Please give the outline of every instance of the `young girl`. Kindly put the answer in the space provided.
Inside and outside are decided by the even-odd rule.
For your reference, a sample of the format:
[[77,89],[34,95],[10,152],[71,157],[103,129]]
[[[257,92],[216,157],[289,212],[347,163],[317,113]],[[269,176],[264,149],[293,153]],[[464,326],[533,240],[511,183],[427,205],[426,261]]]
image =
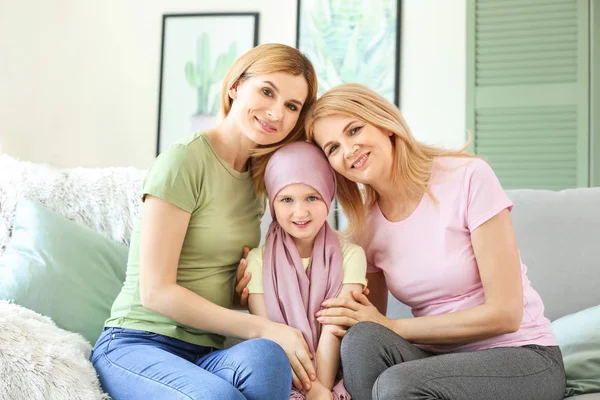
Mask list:
[[[260,221],[266,203],[251,180],[261,182],[268,154],[287,142],[298,140],[306,110],[316,98],[317,86],[315,72],[309,60],[294,48],[278,44],[266,44],[255,48],[240,57],[230,68],[224,80],[222,95],[222,120],[218,126],[184,139],[162,152],[148,172],[142,191],[142,204],[132,237],[125,284],[114,303],[105,329],[95,346],[91,358],[104,388],[114,399],[216,399],[287,399],[292,378],[290,365],[306,386],[314,372],[304,339],[296,330],[263,318],[231,310],[235,271],[243,246],[259,245]],[[224,350],[224,335],[250,339]]]
[[[561,353],[540,297],[527,279],[526,268],[521,262],[510,215],[512,206],[491,167],[484,161],[463,152],[440,149],[417,141],[410,132],[399,110],[382,96],[359,84],[343,84],[322,95],[308,114],[306,128],[307,136],[319,145],[338,175],[338,199],[349,219],[351,232],[365,251],[369,266],[370,299],[358,293],[353,300],[329,299],[317,319],[323,323],[352,326],[344,336],[341,353],[346,386],[355,400],[416,399],[563,400],[565,387],[565,374]],[[410,306],[415,318],[392,319],[385,317],[388,289],[397,299]]]
[[[352,290],[361,292],[366,284],[366,262],[364,251],[358,246],[339,239],[326,220],[335,192],[335,175],[319,148],[306,142],[296,142],[285,146],[275,152],[267,164],[265,182],[273,219],[267,235],[265,245],[249,252],[247,260],[252,279],[248,285],[250,312],[256,315],[266,316],[273,321],[287,324],[300,330],[305,337],[316,362],[317,379],[306,394],[306,399],[330,399],[332,395],[336,399],[349,399],[341,381],[336,383],[339,366],[340,339],[333,333],[340,328],[330,325],[320,326],[315,316],[324,300],[334,297],[349,297]],[[303,399],[304,395],[293,388],[290,399]]]

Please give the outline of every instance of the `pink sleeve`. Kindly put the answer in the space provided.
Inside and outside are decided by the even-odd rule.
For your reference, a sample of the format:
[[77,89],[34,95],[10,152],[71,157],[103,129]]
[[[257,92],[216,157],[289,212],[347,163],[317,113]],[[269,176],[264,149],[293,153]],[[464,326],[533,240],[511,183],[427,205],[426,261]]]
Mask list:
[[467,227],[471,232],[479,226],[493,217],[503,210],[507,208],[511,211],[513,204],[504,191],[497,177],[491,167],[484,161],[480,159],[474,159],[466,168],[465,179],[464,183],[466,196],[466,221]]
[[367,261],[367,273],[375,273],[382,272],[382,269],[381,269],[377,267],[373,264],[371,262]]

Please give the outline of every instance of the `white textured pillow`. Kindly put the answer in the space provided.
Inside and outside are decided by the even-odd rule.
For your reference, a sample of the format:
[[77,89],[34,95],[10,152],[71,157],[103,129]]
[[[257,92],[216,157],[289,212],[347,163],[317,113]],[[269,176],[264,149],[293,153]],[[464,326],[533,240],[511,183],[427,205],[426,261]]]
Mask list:
[[89,359],[91,346],[81,335],[60,329],[49,319],[21,306],[0,300],[0,364],[0,399],[57,400],[71,399],[100,400],[111,398],[102,392],[95,370]]
[[79,168],[63,169],[44,164],[37,164],[18,160],[5,154],[0,154],[0,255],[2,254],[9,240],[14,220],[16,205],[21,198],[26,197],[37,201],[43,205],[70,220],[84,224],[99,233],[118,242],[128,245],[138,210],[142,185],[146,171],[133,168]]

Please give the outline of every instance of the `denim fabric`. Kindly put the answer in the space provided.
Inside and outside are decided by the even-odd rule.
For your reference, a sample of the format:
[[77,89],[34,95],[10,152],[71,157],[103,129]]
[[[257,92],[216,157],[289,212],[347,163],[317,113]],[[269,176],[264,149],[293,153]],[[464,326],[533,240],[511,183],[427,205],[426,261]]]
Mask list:
[[261,339],[248,340],[228,349],[221,350],[195,345],[173,338],[150,332],[121,328],[105,328],[94,348],[90,358],[96,369],[104,390],[115,400],[154,399],[185,400],[224,399],[261,399],[288,400],[292,383],[289,361],[281,347],[272,341]]

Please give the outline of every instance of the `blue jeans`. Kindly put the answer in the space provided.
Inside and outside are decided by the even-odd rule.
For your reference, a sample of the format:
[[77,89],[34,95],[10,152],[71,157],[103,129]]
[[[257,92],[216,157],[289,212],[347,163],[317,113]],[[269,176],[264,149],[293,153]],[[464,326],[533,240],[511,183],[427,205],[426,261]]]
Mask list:
[[92,351],[91,360],[98,374],[104,390],[109,393],[114,400],[153,399],[185,400],[224,399],[289,399],[292,382],[291,371],[288,359],[282,348],[274,342],[263,339],[248,340],[228,349],[221,350],[195,345],[173,338],[149,332],[122,328],[105,328]]

